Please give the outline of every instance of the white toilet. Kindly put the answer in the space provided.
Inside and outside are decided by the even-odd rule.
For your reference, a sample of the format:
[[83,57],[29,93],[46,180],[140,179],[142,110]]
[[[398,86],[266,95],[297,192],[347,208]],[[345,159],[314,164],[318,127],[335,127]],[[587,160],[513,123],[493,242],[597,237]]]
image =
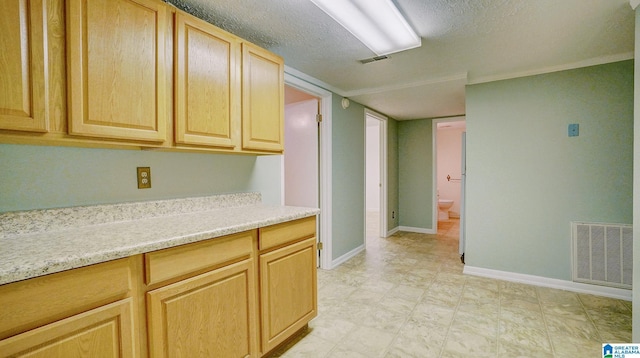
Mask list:
[[449,218],[449,210],[453,205],[454,201],[453,200],[443,199],[438,199],[438,220],[448,220]]

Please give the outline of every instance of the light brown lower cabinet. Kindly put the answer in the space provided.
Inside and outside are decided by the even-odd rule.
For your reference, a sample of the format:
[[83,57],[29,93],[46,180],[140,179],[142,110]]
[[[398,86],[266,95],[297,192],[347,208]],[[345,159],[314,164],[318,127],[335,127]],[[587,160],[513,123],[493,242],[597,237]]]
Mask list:
[[260,294],[262,313],[262,347],[264,352],[269,352],[302,328],[313,318],[317,315],[317,310],[316,249],[316,238],[312,237],[303,241],[260,255]]
[[281,344],[302,328],[313,318],[317,315],[317,267],[316,220],[314,216],[265,227],[259,229],[259,267],[261,322],[261,346],[263,353],[268,353]]
[[0,355],[4,357],[61,358],[88,357],[121,358],[137,357],[134,344],[133,321],[133,304],[131,298],[127,298],[35,329],[4,340],[0,342]]
[[317,257],[315,231],[315,216],[253,230],[30,279],[0,286],[0,357],[45,357],[49,358],[98,357],[259,357],[268,354],[302,328],[317,314]]
[[0,357],[30,357],[63,358],[88,357],[139,357],[140,326],[137,312],[136,299],[132,296],[136,283],[135,277],[140,274],[141,263],[140,257],[130,257],[8,284],[0,286]]
[[151,357],[254,357],[258,355],[255,349],[255,315],[254,292],[253,260],[245,260],[151,291],[147,293],[150,351]]

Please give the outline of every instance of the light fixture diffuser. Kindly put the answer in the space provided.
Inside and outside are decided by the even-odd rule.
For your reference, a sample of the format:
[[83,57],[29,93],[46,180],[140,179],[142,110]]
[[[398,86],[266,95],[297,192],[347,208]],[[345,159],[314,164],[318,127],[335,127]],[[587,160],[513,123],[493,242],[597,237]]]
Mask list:
[[310,0],[317,6],[348,30],[377,55],[385,55],[422,46],[421,39],[412,29],[391,0]]

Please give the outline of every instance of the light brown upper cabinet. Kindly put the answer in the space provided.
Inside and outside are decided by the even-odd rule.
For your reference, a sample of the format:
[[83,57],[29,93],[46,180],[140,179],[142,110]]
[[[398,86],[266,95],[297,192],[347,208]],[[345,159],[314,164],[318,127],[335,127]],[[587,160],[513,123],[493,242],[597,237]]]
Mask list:
[[46,92],[48,81],[47,67],[46,16],[43,0],[2,0],[2,14],[0,18],[0,129],[41,132],[46,132],[49,128],[48,107]]
[[272,53],[248,43],[242,43],[243,58],[242,67],[243,84],[242,95],[243,99],[242,108],[243,112],[242,131],[242,148],[248,150],[275,152],[283,152],[284,124],[284,62],[282,58]]
[[187,14],[179,12],[176,14],[175,45],[175,142],[181,144],[198,145],[233,149],[239,144],[240,134],[240,116],[241,88],[239,75],[240,65],[240,43],[238,39],[210,24]]
[[69,134],[104,138],[154,142],[165,142],[167,134],[166,104],[167,98],[165,58],[166,5],[158,0],[68,0],[67,5],[67,57],[69,117]]

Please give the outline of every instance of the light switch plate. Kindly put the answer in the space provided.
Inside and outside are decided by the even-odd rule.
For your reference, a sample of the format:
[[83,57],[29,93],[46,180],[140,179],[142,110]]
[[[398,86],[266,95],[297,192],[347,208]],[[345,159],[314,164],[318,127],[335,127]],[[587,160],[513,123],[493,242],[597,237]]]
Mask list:
[[570,137],[574,137],[579,136],[579,124],[569,124],[568,129],[568,136]]

